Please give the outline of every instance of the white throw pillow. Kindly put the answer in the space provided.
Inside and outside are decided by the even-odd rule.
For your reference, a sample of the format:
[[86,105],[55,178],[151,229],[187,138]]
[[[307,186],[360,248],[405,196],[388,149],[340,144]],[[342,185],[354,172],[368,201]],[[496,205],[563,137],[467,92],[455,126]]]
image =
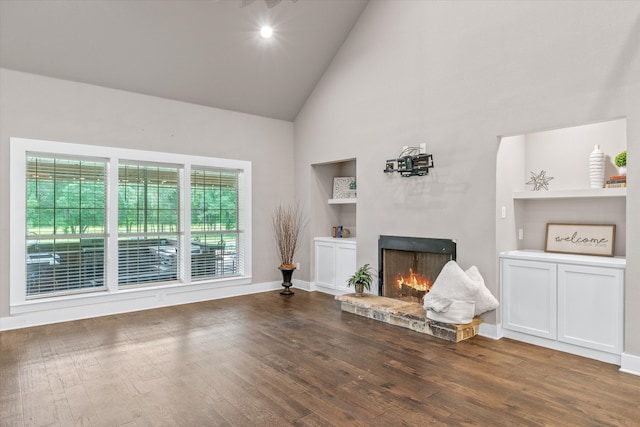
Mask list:
[[476,266],[473,266],[465,271],[469,278],[475,282],[478,289],[478,293],[475,302],[475,315],[477,316],[488,311],[493,310],[499,307],[499,303],[488,288],[486,286],[482,276]]
[[479,285],[476,281],[471,279],[460,267],[456,262],[452,260],[445,265],[435,281],[431,289],[426,295],[424,301],[424,309],[440,312],[446,312],[452,303],[445,304],[443,301],[447,302],[456,300],[460,301],[475,302],[478,294]]
[[427,310],[426,314],[429,319],[439,322],[457,324],[467,324],[472,322],[474,316],[475,302],[455,300],[449,306],[447,311],[439,313],[432,310]]

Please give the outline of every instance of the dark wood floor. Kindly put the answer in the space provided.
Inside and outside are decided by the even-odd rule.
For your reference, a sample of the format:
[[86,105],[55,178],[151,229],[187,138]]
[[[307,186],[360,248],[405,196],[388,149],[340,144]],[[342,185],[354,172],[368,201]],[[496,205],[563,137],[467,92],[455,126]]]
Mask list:
[[456,344],[340,311],[338,303],[329,295],[297,291],[295,297],[283,297],[274,292],[0,333],[0,425],[5,426],[142,426],[363,425],[391,426],[400,425],[470,425],[493,426],[559,425],[564,426],[640,425],[640,377],[619,373],[618,367],[505,339],[496,341],[480,337]]

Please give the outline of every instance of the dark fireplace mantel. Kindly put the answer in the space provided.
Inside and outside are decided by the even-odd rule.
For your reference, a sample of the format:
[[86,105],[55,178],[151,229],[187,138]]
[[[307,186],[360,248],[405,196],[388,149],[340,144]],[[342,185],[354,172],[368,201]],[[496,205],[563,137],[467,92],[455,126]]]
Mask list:
[[[384,256],[385,250],[404,251],[411,253],[418,253],[437,254],[446,256],[446,260],[456,260],[456,241],[449,239],[428,238],[380,235],[378,242],[378,251],[379,257],[378,261],[379,274],[378,278],[379,286],[379,290],[378,294],[382,296],[385,295],[384,290],[385,267],[384,262]],[[438,270],[435,274],[439,273],[441,266],[438,266]]]

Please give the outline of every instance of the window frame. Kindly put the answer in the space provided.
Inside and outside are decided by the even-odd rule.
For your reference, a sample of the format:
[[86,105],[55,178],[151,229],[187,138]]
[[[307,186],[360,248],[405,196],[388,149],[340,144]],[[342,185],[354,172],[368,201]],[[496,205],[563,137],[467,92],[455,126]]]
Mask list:
[[[156,296],[159,288],[168,292],[176,288],[193,290],[218,288],[233,285],[250,284],[252,274],[251,165],[250,161],[228,159],[113,147],[10,137],[10,246],[10,310],[12,314],[38,310],[98,303]],[[104,290],[69,294],[56,294],[36,298],[26,297],[26,237],[26,158],[31,153],[41,153],[45,155],[73,156],[77,158],[100,158],[106,160],[107,172],[106,221],[105,225],[107,238],[105,267],[107,279]],[[118,263],[111,260],[118,260],[118,168],[121,163],[134,162],[177,165],[181,170],[179,202],[179,227],[182,231],[180,246],[183,272],[176,282],[154,282],[148,286],[125,288],[118,286]],[[239,242],[242,252],[238,268],[238,275],[192,280],[190,256],[191,186],[190,180],[192,164],[195,168],[223,169],[238,171],[238,220]],[[189,248],[189,254],[184,253]]]

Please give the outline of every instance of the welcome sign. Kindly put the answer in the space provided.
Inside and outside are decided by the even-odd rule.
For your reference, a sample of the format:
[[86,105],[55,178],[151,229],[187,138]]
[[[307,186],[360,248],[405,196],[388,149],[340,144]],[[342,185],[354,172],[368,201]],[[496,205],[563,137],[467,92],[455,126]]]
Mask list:
[[547,223],[545,252],[576,254],[604,256],[614,256],[615,238],[616,224],[569,224]]

